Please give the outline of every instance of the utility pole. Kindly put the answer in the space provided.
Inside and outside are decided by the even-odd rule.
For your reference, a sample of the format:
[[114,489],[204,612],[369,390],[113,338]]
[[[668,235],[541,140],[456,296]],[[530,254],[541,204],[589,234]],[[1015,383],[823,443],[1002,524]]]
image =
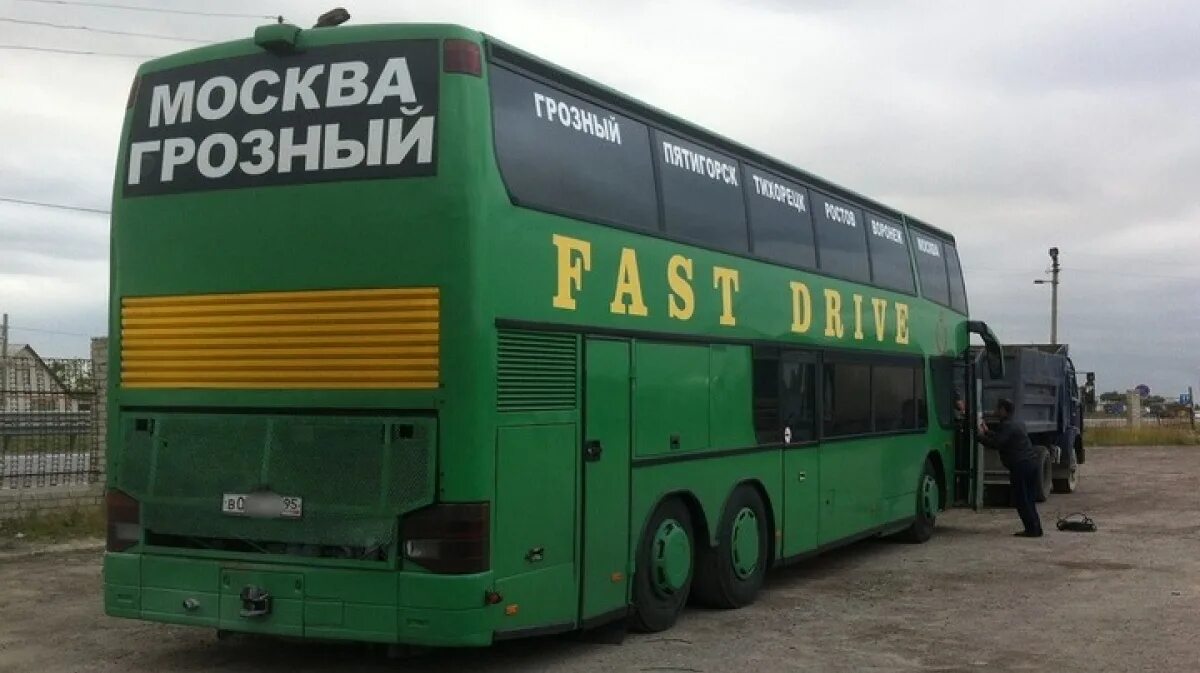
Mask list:
[[1051,279],[1048,281],[1041,279],[1034,280],[1034,283],[1039,285],[1049,283],[1051,287],[1051,320],[1050,341],[1051,345],[1058,345],[1057,331],[1058,313],[1058,297],[1059,275],[1061,268],[1059,261],[1059,248],[1053,247],[1048,250],[1052,261],[1051,272]]
[[1060,266],[1059,261],[1059,251],[1057,247],[1053,247],[1049,249],[1049,254],[1052,260],[1051,299],[1051,344],[1055,346],[1058,342],[1057,336],[1058,318],[1058,293]]
[[8,384],[8,347],[9,317],[7,313],[4,313],[0,322],[0,414],[4,413],[7,409],[6,402],[6,391]]

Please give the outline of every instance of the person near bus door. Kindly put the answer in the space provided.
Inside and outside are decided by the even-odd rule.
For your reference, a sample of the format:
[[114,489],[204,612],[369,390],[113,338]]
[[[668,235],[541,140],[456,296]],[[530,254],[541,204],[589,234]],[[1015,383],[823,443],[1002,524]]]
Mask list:
[[1023,423],[1014,419],[1014,406],[1012,400],[1000,399],[997,404],[995,421],[991,424],[981,421],[979,439],[983,445],[997,450],[1004,466],[1009,470],[1012,497],[1019,516],[1024,526],[1024,531],[1014,534],[1021,537],[1041,537],[1043,532],[1035,501],[1038,485],[1038,455],[1029,438]]

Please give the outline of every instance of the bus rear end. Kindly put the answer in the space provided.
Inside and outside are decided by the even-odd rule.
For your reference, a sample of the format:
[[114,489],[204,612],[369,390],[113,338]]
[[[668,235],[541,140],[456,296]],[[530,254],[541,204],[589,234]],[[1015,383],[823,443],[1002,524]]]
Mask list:
[[367,26],[301,30],[283,24],[261,28],[254,38],[185,52],[143,65],[130,93],[114,189],[112,255],[108,507],[105,604],[110,615],[273,635],[429,644],[487,644],[492,635],[484,619],[489,573],[489,480],[467,467],[438,478],[440,464],[472,464],[468,448],[486,444],[486,430],[469,419],[469,401],[479,393],[470,371],[485,364],[471,338],[479,310],[471,290],[470,189],[486,153],[477,151],[488,130],[479,34],[448,26]]

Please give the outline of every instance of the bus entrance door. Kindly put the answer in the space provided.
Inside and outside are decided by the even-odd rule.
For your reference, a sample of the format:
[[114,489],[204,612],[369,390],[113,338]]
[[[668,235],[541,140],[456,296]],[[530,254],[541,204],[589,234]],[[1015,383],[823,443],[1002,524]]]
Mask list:
[[589,338],[585,348],[585,428],[582,452],[583,478],[581,592],[580,621],[583,628],[624,615],[628,601],[629,570],[629,504],[631,421],[630,343],[623,340]]

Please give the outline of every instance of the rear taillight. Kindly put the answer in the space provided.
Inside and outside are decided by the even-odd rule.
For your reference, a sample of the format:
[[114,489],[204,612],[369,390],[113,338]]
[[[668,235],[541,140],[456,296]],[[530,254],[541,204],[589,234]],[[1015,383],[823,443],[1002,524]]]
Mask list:
[[482,58],[480,46],[476,43],[468,40],[451,38],[444,41],[443,70],[448,73],[460,73],[481,76],[482,72]]
[[486,571],[489,566],[490,542],[490,509],[488,503],[435,504],[407,515],[400,521],[404,558],[436,573],[453,574],[465,574]]
[[141,537],[140,512],[140,506],[137,500],[118,490],[108,490],[106,494],[107,538],[106,547],[108,551],[117,552],[124,551],[138,543]]

